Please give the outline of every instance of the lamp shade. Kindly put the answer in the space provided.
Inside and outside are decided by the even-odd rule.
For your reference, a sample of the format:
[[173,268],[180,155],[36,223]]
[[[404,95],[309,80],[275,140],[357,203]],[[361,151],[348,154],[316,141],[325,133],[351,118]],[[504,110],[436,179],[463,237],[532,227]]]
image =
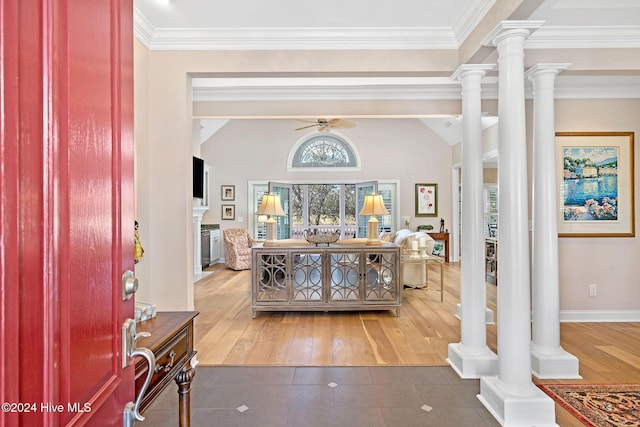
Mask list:
[[362,209],[359,214],[361,216],[366,216],[385,215],[389,214],[389,213],[384,204],[383,200],[382,195],[373,193],[371,194],[365,195],[364,205]]
[[269,193],[268,194],[264,194],[261,202],[260,206],[256,212],[256,214],[260,215],[281,216],[285,216],[287,215],[284,211],[281,204],[280,195]]

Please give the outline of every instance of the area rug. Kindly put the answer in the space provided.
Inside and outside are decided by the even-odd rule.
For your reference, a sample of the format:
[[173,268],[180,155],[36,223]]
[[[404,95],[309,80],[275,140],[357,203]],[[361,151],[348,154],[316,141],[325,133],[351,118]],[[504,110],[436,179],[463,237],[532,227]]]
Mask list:
[[588,427],[640,426],[640,385],[636,384],[541,384],[537,386]]

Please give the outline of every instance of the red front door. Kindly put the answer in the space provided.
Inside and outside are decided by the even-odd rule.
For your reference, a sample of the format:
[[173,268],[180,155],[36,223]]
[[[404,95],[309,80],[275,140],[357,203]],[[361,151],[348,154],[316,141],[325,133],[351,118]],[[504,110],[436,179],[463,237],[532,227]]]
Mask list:
[[1,96],[0,203],[1,226],[0,257],[0,401],[4,402],[0,418],[2,426],[122,425],[122,413],[126,403],[134,399],[134,367],[122,368],[121,327],[125,319],[133,316],[133,299],[122,302],[121,273],[133,269],[133,57],[132,0],[1,0],[0,5],[0,92]]

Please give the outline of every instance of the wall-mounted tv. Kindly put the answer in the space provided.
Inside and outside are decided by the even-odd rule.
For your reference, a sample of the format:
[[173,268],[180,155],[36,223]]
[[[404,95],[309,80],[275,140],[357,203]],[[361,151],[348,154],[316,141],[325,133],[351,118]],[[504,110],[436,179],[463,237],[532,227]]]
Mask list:
[[203,199],[204,197],[204,160],[193,156],[193,197]]

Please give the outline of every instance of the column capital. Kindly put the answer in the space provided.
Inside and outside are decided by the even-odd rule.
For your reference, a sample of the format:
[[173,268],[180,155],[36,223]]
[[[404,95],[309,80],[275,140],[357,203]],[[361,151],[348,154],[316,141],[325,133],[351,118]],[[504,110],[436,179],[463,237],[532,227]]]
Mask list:
[[569,68],[573,64],[569,63],[538,63],[528,69],[525,73],[525,77],[530,80],[536,75],[540,73],[546,73],[548,72],[553,73],[556,75],[565,70]]
[[487,72],[493,70],[497,64],[461,64],[458,68],[451,76],[450,78],[455,81],[461,80],[466,75],[470,73],[477,75],[484,76]]
[[488,35],[482,42],[482,45],[487,46],[495,46],[504,38],[511,35],[521,35],[526,39],[532,33],[543,25],[545,21],[541,20],[506,20],[500,22]]

